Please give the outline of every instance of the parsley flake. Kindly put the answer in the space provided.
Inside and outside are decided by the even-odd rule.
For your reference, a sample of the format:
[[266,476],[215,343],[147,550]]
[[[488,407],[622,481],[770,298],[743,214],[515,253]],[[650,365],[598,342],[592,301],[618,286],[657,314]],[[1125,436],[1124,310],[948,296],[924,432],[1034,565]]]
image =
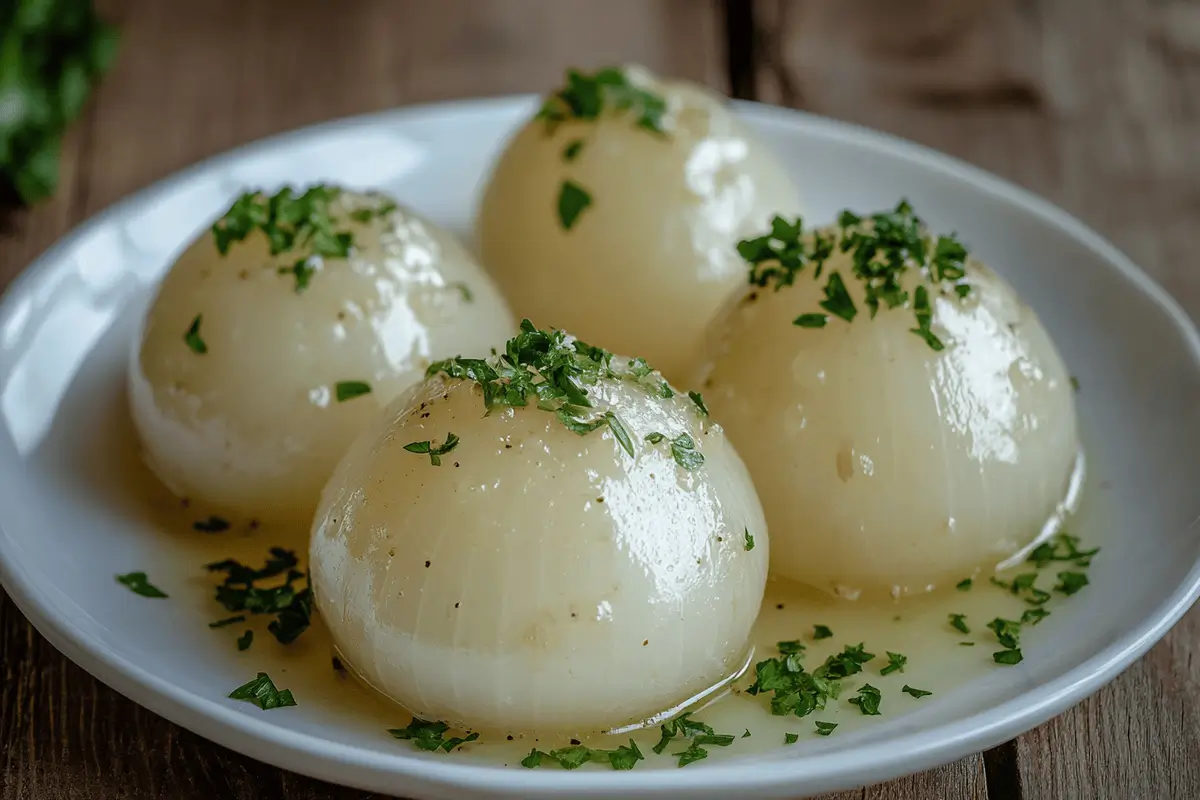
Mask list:
[[970,634],[971,630],[966,623],[966,616],[962,614],[952,613],[948,615],[950,625],[963,634]]
[[1039,568],[1044,567],[1055,561],[1067,562],[1079,567],[1090,567],[1091,559],[1102,549],[1098,547],[1088,550],[1080,550],[1078,546],[1081,539],[1063,532],[1058,534],[1051,540],[1038,545],[1030,554],[1027,560],[1033,563]]
[[[631,82],[623,69],[608,67],[589,74],[573,69],[567,69],[564,86],[545,101],[535,118],[542,121],[546,135],[553,134],[559,125],[567,121],[594,122],[605,112],[619,116],[632,115],[636,127],[657,134],[665,134],[664,119],[667,107],[665,98]],[[569,156],[564,150],[564,158],[571,161],[579,152]]]
[[785,744],[793,744],[797,742],[799,738],[798,734],[789,732],[785,732]]
[[866,652],[862,643],[856,646],[846,645],[841,653],[829,656],[823,665],[814,671],[814,675],[824,678],[841,679],[862,671],[862,665],[874,659],[876,655]]
[[251,630],[246,630],[243,635],[236,640],[237,649],[240,651],[245,651],[251,646],[254,636],[254,632]]
[[906,684],[902,687],[902,691],[917,699],[931,695],[931,691],[924,690],[912,687]]
[[572,162],[577,158],[582,150],[585,142],[579,138],[568,143],[564,149],[562,155],[565,162]]
[[263,710],[269,710],[297,705],[290,690],[278,690],[269,676],[263,672],[259,672],[256,678],[240,686],[227,696],[232,699],[241,700],[252,703]]
[[186,344],[194,353],[203,355],[209,351],[206,343],[200,335],[200,329],[202,322],[203,314],[197,314],[183,337]]
[[860,710],[863,715],[880,715],[879,706],[881,699],[881,691],[869,684],[865,684],[859,688],[857,696],[849,699],[849,703],[858,705]]
[[813,640],[820,640],[830,638],[834,635],[830,628],[824,625],[818,625],[814,625]]
[[343,381],[335,383],[335,395],[337,402],[341,403],[372,393],[372,387],[368,383],[361,381]]
[[592,197],[583,187],[569,179],[565,179],[561,185],[557,205],[560,222],[564,230],[569,230],[574,226],[582,212],[592,204]]
[[[297,294],[306,289],[315,271],[311,259],[347,258],[353,246],[353,236],[348,230],[339,230],[330,206],[342,193],[339,188],[323,185],[314,185],[300,194],[287,186],[270,197],[259,191],[246,192],[237,199],[223,217],[211,226],[216,248],[221,255],[227,255],[233,244],[244,240],[257,230],[267,238],[271,257],[290,254],[298,257],[290,264],[278,267],[279,275],[293,275]],[[380,215],[396,208],[393,204],[380,206],[374,213]]]
[[709,417],[709,411],[703,399],[702,395],[698,392],[692,391],[688,391],[688,396],[694,404],[702,417]]
[[838,723],[834,723],[821,721],[815,721],[815,734],[822,736],[828,736],[838,727]]
[[572,770],[586,763],[607,763],[615,770],[626,770],[633,769],[637,762],[645,758],[634,740],[630,739],[628,747],[623,745],[611,750],[595,749],[582,745],[575,745],[546,752],[535,748],[520,762],[523,767],[530,769],[540,766],[546,761],[556,762],[565,769]]
[[246,621],[245,615],[238,615],[236,616],[226,618],[209,623],[209,627],[212,629],[216,629]]
[[744,528],[744,550],[749,551],[753,550],[755,546],[755,541],[753,536],[749,533],[748,528]]
[[966,578],[961,581],[956,585],[956,589],[962,591],[966,591],[971,589],[973,585],[973,578]]
[[440,457],[454,450],[459,443],[460,439],[455,433],[449,431],[442,445],[436,446],[429,440],[412,442],[404,446],[404,450],[412,453],[428,455],[432,466],[440,466],[442,462]]
[[222,517],[210,515],[208,518],[194,522],[192,528],[197,531],[208,533],[219,533],[229,530],[231,526],[230,522]]
[[168,598],[167,594],[149,582],[146,572],[133,572],[123,575],[115,576],[116,580],[136,594],[149,598]]
[[388,733],[396,739],[411,741],[416,748],[431,752],[444,752],[448,753],[464,744],[477,740],[480,734],[476,732],[468,732],[465,737],[448,737],[444,735],[451,727],[442,721],[429,721],[413,716],[406,728],[388,729]]
[[1015,665],[1019,663],[1023,660],[1023,656],[1022,651],[1018,648],[1014,648],[1001,651],[993,652],[993,658],[996,663],[1006,665]]
[[898,671],[903,672],[908,658],[904,655],[887,651],[886,654],[889,660],[888,664],[880,670],[880,675],[885,676]]
[[[679,466],[689,471],[694,471],[704,464],[705,459],[702,453],[695,449],[695,441],[686,433],[682,433],[670,441],[670,448],[672,456]],[[652,432],[645,437],[645,441],[651,444],[659,444],[667,438],[664,434],[657,432]]]
[[1084,573],[1069,571],[1064,571],[1057,574],[1060,583],[1054,587],[1054,590],[1068,596],[1073,595],[1089,584],[1088,576]]
[[[269,623],[268,630],[281,644],[290,644],[310,626],[312,611],[312,593],[308,586],[298,590],[293,584],[306,576],[295,568],[298,563],[294,552],[277,547],[270,550],[270,556],[263,568],[255,569],[230,559],[205,565],[207,570],[214,573],[226,573],[223,583],[216,587],[216,600],[230,612],[272,615],[276,618]],[[262,586],[260,582],[284,576],[284,582],[276,586]]]

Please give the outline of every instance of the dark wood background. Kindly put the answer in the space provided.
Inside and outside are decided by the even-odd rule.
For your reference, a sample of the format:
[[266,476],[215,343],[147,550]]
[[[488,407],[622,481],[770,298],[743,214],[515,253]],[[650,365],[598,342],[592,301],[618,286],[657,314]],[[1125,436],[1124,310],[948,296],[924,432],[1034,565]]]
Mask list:
[[[713,0],[206,0],[100,0],[101,13],[124,29],[120,59],[65,144],[62,185],[53,199],[32,212],[8,215],[0,232],[0,284],[6,284],[60,235],[123,196],[203,157],[258,137],[342,115],[437,99],[547,89],[566,66],[636,61],[743,97],[796,106],[899,134],[964,158],[1048,197],[1104,233],[1168,288],[1196,318],[1200,310],[1200,2],[1196,0]],[[0,592],[0,800],[116,800],[122,798],[345,800],[370,796],[282,772],[200,739],[127,701],[57,654]],[[925,773],[829,798],[1019,798],[1023,800],[1200,798],[1200,611],[1193,610],[1150,654],[1097,695],[1053,721],[993,750]]]

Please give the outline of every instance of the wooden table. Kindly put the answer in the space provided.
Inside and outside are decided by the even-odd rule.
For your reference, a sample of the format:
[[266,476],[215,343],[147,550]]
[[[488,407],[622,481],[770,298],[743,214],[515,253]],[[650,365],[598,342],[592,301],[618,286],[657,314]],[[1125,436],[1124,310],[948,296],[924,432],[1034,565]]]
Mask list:
[[[443,98],[547,89],[566,66],[635,61],[742,96],[801,107],[893,132],[957,155],[1041,193],[1087,221],[1133,257],[1196,315],[1200,306],[1200,3],[1195,0],[728,0],[727,6],[704,0],[220,0],[113,0],[98,5],[125,32],[120,60],[65,143],[61,187],[53,199],[32,212],[9,215],[0,234],[0,281],[7,282],[68,229],[129,193],[201,158],[258,137],[336,116]],[[119,798],[358,798],[366,796],[267,767],[195,736],[137,707],[93,679],[51,648],[0,593],[0,800],[115,800]],[[1165,641],[1111,685],[1061,717],[998,748],[922,774],[831,798],[1200,798],[1200,611],[1192,611]]]

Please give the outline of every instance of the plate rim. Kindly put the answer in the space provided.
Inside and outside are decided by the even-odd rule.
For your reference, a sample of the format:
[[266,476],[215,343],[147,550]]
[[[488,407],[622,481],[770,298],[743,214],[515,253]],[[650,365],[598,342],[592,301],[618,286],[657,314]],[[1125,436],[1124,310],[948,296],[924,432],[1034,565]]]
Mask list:
[[[1089,696],[1130,666],[1164,636],[1200,597],[1200,560],[1144,622],[1054,680],[1034,686],[1014,698],[961,719],[896,740],[869,743],[855,749],[855,762],[846,764],[837,753],[766,762],[733,759],[683,772],[663,769],[629,773],[595,771],[547,772],[416,758],[407,753],[384,754],[276,726],[154,675],[87,633],[68,617],[56,614],[21,563],[5,522],[0,520],[0,581],[19,610],[56,649],[103,683],[151,711],[199,735],[261,761],[335,783],[376,791],[466,791],[518,797],[552,797],[564,791],[580,797],[637,793],[644,797],[696,791],[705,796],[725,791],[782,796],[794,793],[800,780],[813,793],[867,784],[933,767],[994,746],[1047,721]],[[1146,296],[1172,322],[1200,372],[1200,331],[1178,302],[1116,247],[1068,212],[1010,181],[937,150],[888,133],[802,111],[747,101],[732,101],[738,115],[812,136],[838,139],[934,172],[1023,210],[1082,245]],[[22,270],[0,298],[0,324],[12,317],[16,303],[61,263],[58,254],[101,227],[214,168],[341,127],[366,127],[403,121],[407,117],[474,112],[513,113],[537,100],[534,94],[523,94],[418,104],[338,118],[264,137],[200,160],[126,196],[72,228]],[[758,778],[747,781],[750,764]]]

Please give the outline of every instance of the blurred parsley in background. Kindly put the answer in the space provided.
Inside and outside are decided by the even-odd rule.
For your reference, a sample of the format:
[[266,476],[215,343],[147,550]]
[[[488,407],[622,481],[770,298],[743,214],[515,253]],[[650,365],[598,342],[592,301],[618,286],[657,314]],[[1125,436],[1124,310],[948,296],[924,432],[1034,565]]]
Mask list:
[[90,0],[0,0],[0,195],[14,193],[20,202],[29,206],[53,193],[58,182],[61,141],[68,125],[78,117],[96,79],[108,68],[116,51],[117,35],[113,27],[103,24],[95,14]]

